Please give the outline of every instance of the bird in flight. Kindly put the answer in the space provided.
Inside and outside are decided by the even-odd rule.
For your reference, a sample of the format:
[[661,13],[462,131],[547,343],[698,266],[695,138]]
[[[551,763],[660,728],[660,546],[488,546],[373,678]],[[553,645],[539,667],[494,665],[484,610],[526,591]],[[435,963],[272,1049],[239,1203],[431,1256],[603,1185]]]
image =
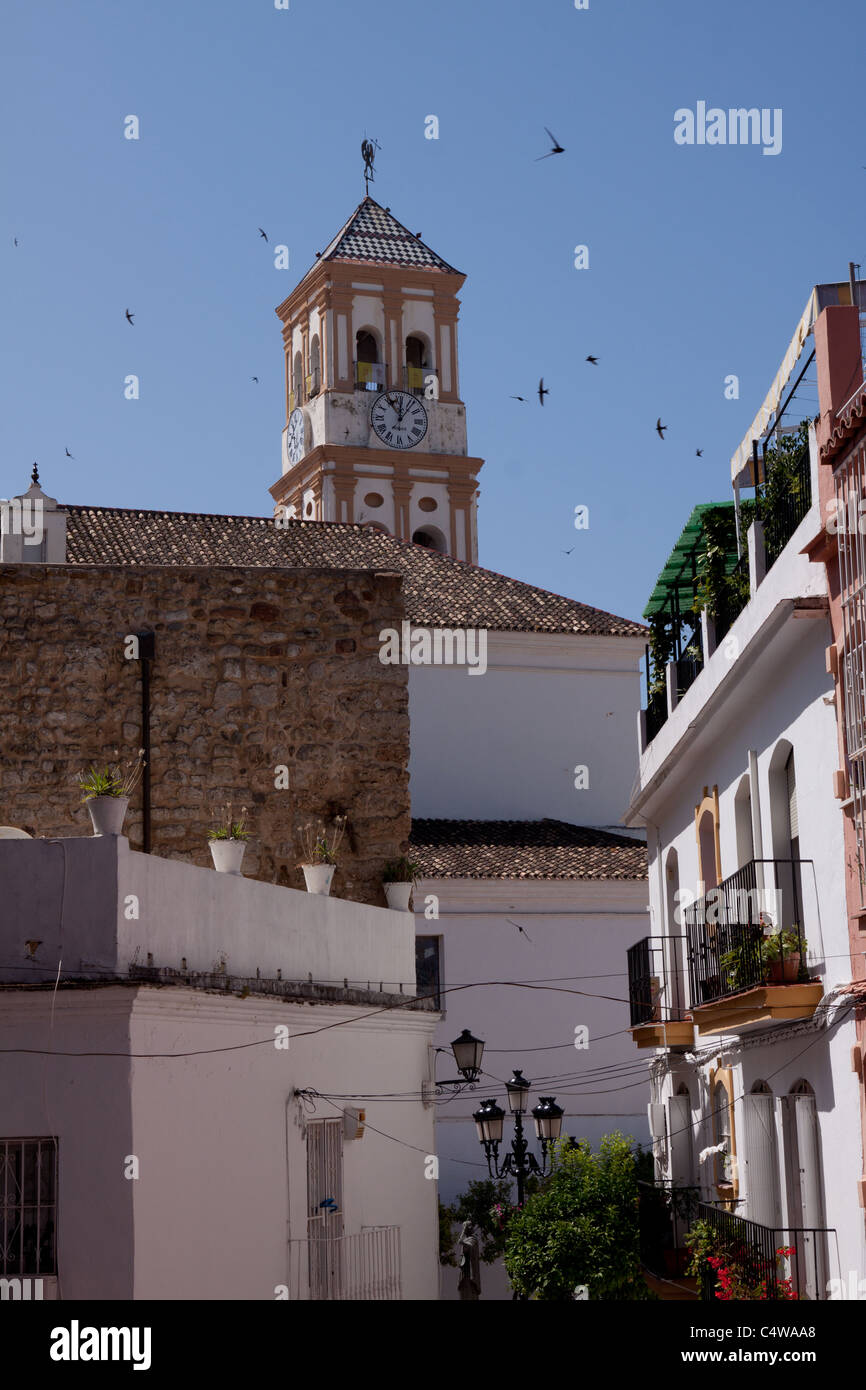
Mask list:
[[562,550],[561,553],[563,553],[567,555],[569,555],[574,552],[573,551],[574,547],[570,549],[566,550]]
[[539,382],[538,392],[540,403],[543,408],[544,402],[544,396],[550,393],[548,389],[544,387],[543,376]]
[[69,459],[74,459],[74,455],[73,457],[70,452],[66,446],[65,451],[66,457],[71,458]]
[[252,376],[251,379],[253,382],[258,383],[259,380],[257,376]]
[[662,425],[662,423],[659,416],[657,421],[656,430],[662,440],[664,440],[664,431],[666,431],[668,427],[666,425]]
[[696,449],[696,457],[702,457],[703,453],[703,449]]
[[525,398],[519,395],[512,395],[509,397],[525,403]]
[[265,232],[260,226],[258,230],[262,238],[267,242],[268,240],[267,234]]
[[545,130],[552,142],[553,147],[545,156],[537,157],[536,162],[564,152],[564,147],[561,146],[556,138],[548,128],[544,127]]
[[588,355],[585,360],[589,363],[593,364],[597,364],[599,359],[592,355]]
[[13,237],[13,244],[16,248],[18,245],[18,241],[17,237]]
[[511,919],[507,919],[510,924],[515,926],[519,932],[525,936],[530,943],[532,943],[532,939],[522,926]]
[[128,322],[132,325],[134,321],[134,315],[130,312],[128,308],[125,312],[125,316]]

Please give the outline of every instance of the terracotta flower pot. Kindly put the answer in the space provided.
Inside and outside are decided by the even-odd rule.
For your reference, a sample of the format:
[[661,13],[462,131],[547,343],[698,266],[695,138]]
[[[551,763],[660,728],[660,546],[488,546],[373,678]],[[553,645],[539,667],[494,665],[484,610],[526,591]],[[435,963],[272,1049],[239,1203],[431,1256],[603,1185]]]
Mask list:
[[241,867],[246,847],[246,842],[242,840],[230,839],[211,839],[209,843],[215,869],[219,872],[236,875],[242,875]]
[[774,983],[792,983],[797,981],[799,974],[801,957],[799,952],[788,954],[780,959],[775,959],[767,963],[767,981]]
[[105,795],[89,797],[86,802],[93,826],[94,837],[109,834],[118,835],[122,834],[123,824],[129,803],[129,798]]
[[331,886],[336,866],[331,864],[321,863],[309,865],[305,864],[301,866],[304,874],[307,892],[326,896],[330,894]]
[[402,882],[394,881],[383,884],[389,909],[410,911],[410,902],[413,886],[412,882]]

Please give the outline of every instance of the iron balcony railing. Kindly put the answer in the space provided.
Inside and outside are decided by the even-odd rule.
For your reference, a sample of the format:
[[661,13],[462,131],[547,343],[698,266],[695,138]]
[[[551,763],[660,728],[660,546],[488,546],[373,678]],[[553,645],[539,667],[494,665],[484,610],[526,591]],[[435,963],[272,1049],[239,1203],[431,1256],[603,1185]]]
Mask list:
[[764,537],[768,569],[774,563],[811,507],[811,469],[809,448],[806,444],[799,455],[794,468],[791,489],[774,501],[773,510],[767,513],[764,523]]
[[[697,1219],[708,1223],[717,1235],[720,1253],[731,1261],[745,1284],[755,1287],[765,1282],[768,1300],[780,1299],[780,1281],[789,1280],[791,1289],[799,1299],[822,1300],[827,1298],[828,1237],[836,1235],[835,1228],[770,1228],[708,1203],[698,1203],[696,1213]],[[706,1265],[700,1274],[700,1290],[703,1300],[715,1300],[718,1273],[711,1267]],[[782,1248],[791,1253],[781,1257],[776,1254]]]
[[767,983],[794,983],[807,980],[806,955],[807,944],[802,923],[802,868],[813,861],[803,860],[753,860],[682,911],[686,935],[692,1008]]
[[403,372],[404,388],[418,396],[424,396],[426,392],[426,383],[428,378],[433,377],[438,385],[438,369],[428,366],[419,367],[411,366],[405,366]]
[[662,1278],[683,1278],[692,1255],[685,1243],[685,1236],[696,1220],[700,1203],[700,1189],[694,1186],[684,1186],[670,1182],[650,1183],[638,1180],[639,1253],[642,1265],[651,1273]]
[[400,1300],[402,1296],[400,1251],[400,1228],[396,1226],[368,1227],[353,1235],[330,1235],[326,1228],[309,1238],[289,1241],[289,1298],[293,1300],[346,1301]]
[[713,620],[716,645],[721,643],[736,619],[746,606],[750,598],[750,572],[748,550],[744,549],[733,567],[729,579],[729,585],[717,611],[711,614]]
[[630,1026],[635,1027],[654,1022],[684,1021],[682,975],[676,964],[676,950],[682,938],[645,937],[627,950],[628,985],[630,1010]]
[[371,390],[380,391],[385,388],[387,376],[387,367],[385,363],[379,363],[355,361],[355,390]]

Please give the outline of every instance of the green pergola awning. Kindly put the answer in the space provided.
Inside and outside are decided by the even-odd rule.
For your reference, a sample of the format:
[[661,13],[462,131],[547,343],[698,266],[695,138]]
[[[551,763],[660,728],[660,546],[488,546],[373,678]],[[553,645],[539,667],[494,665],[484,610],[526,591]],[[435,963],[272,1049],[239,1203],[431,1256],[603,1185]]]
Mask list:
[[[681,613],[693,607],[695,599],[695,585],[694,578],[698,557],[704,546],[703,516],[706,512],[719,509],[734,512],[734,501],[706,503],[695,506],[660,575],[643,613],[644,618],[649,619],[659,612],[668,611],[675,607]],[[728,554],[726,568],[732,572],[738,558],[735,546]]]

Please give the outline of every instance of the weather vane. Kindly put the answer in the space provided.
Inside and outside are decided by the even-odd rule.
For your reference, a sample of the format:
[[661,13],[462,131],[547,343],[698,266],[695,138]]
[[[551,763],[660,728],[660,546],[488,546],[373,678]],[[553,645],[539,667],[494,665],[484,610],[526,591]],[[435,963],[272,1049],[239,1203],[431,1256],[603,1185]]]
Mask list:
[[366,139],[366,135],[361,144],[361,151],[364,164],[365,194],[369,194],[369,182],[375,181],[374,170],[374,164],[377,151],[381,149],[378,141]]

